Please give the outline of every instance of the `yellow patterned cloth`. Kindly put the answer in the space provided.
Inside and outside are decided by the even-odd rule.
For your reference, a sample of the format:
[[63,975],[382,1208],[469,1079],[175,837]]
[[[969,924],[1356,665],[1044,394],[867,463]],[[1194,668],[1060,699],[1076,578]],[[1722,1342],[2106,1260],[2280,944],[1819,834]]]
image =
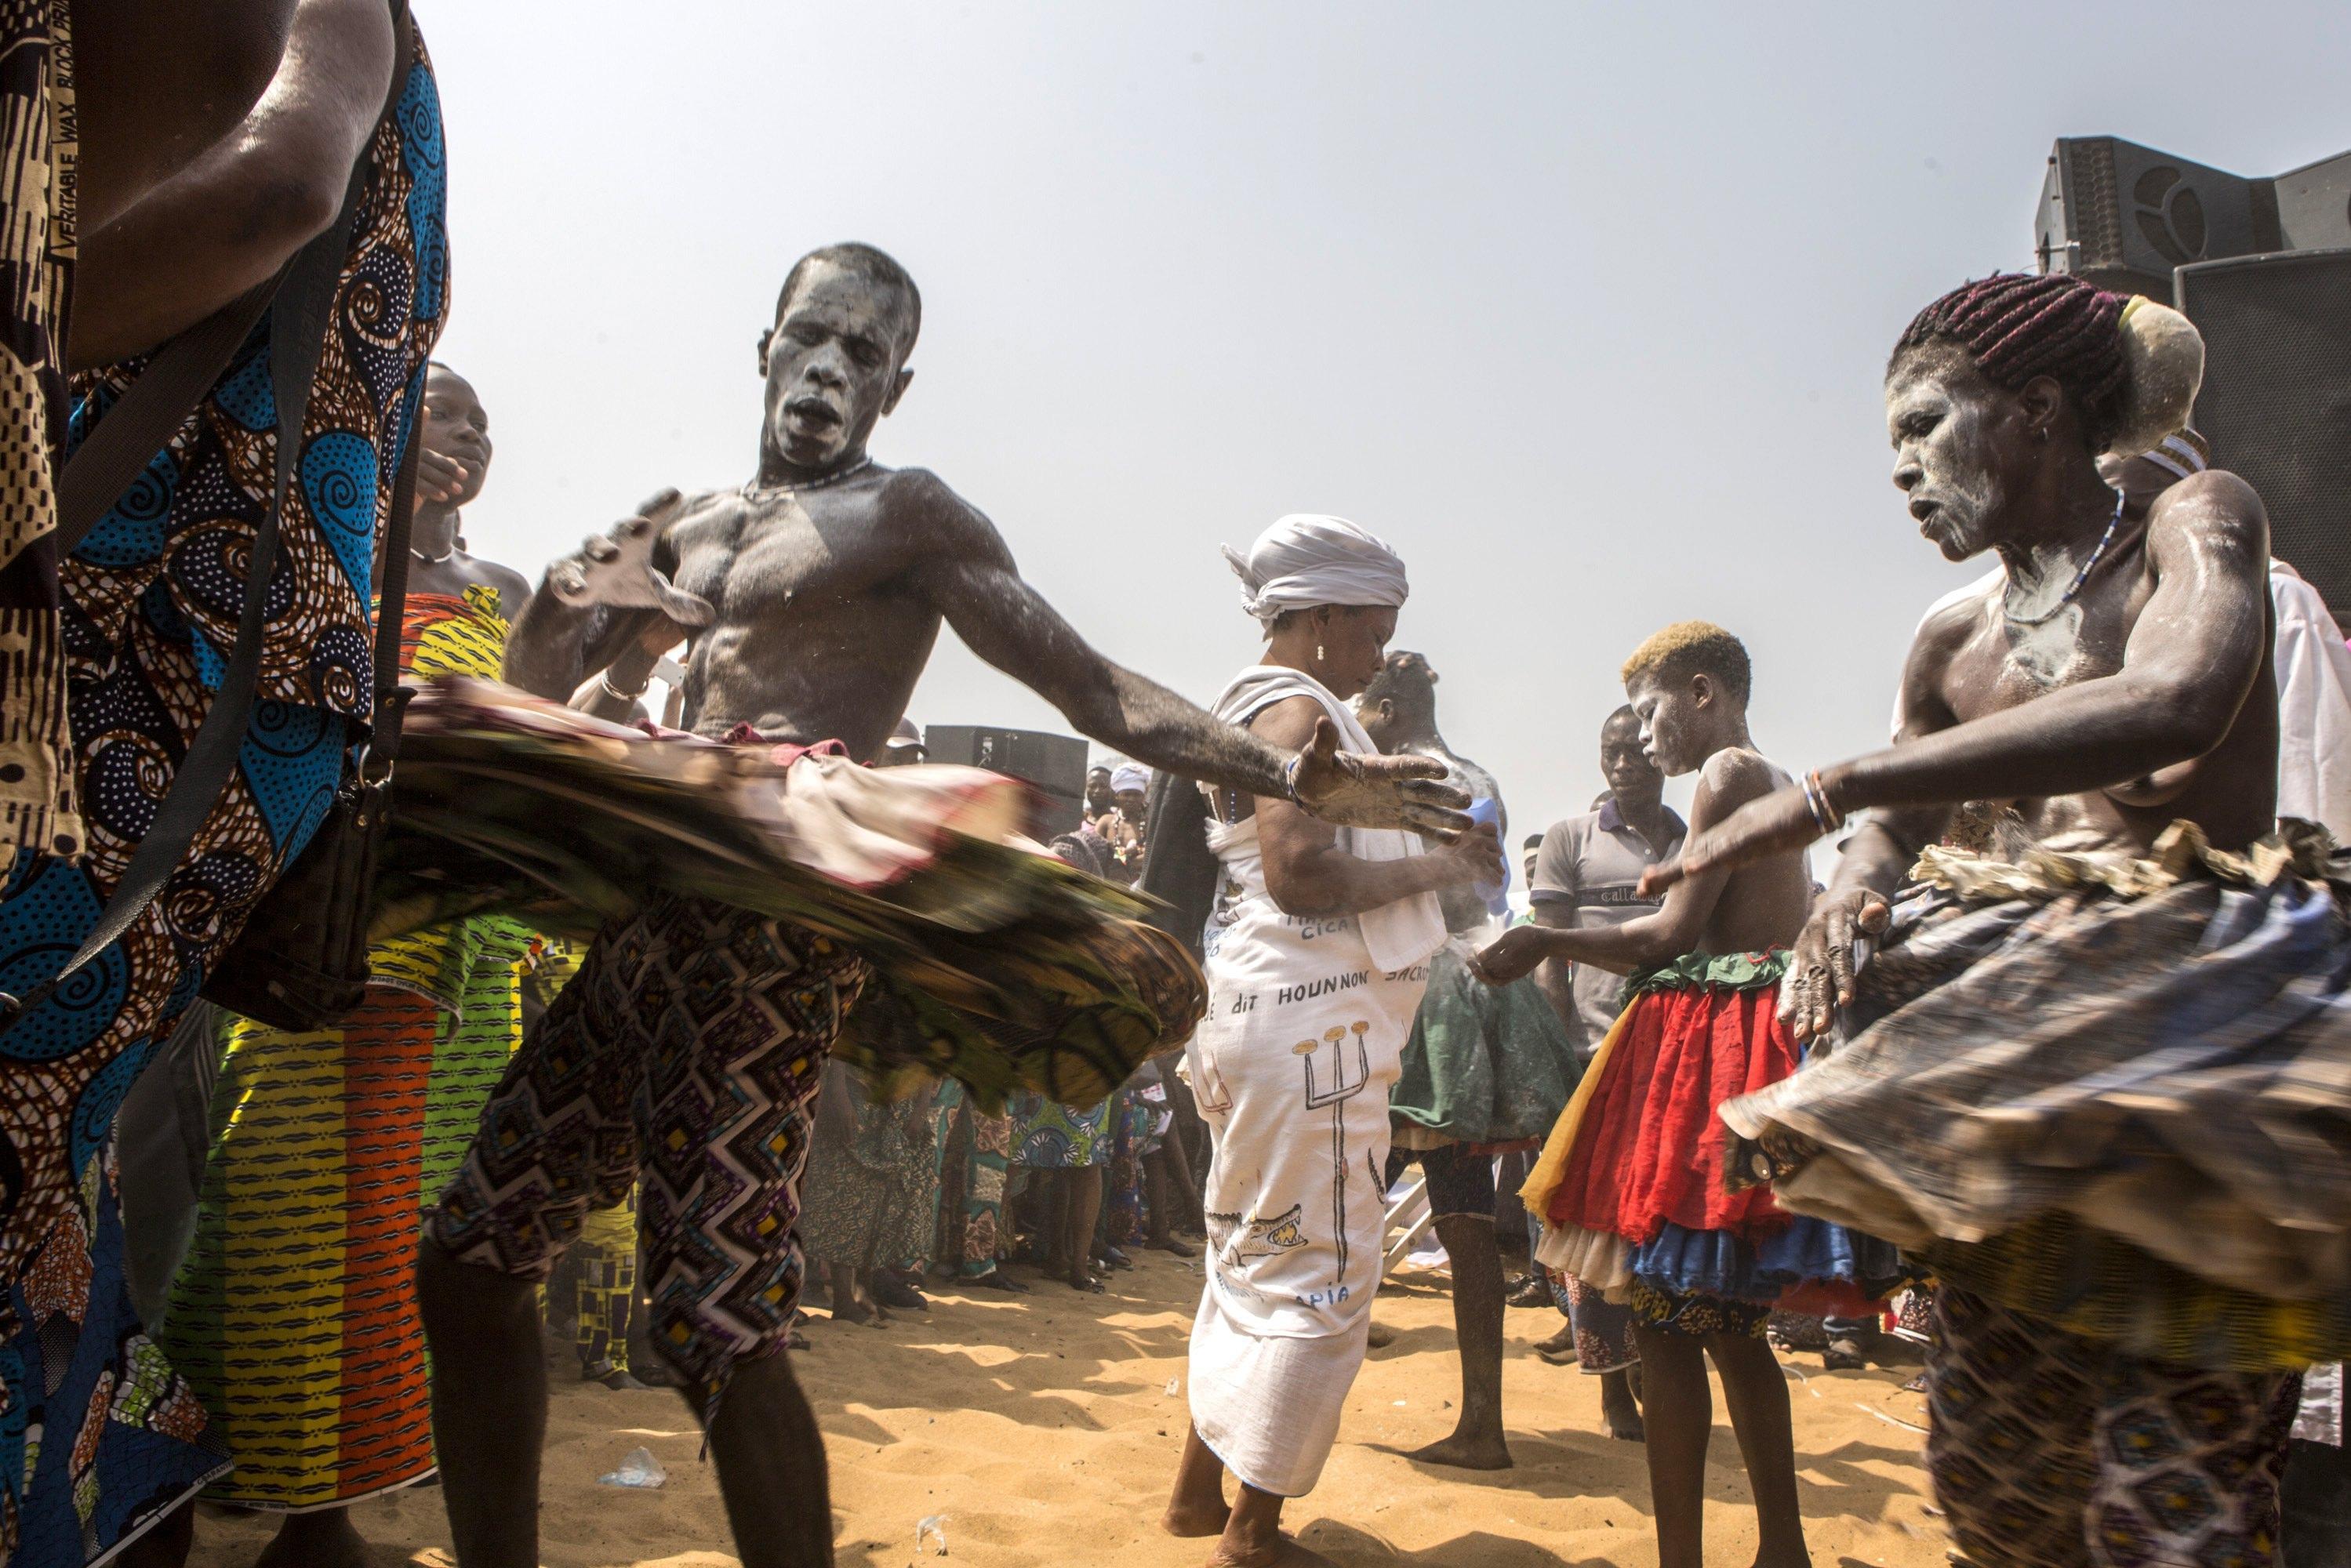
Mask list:
[[[496,679],[509,625],[499,612],[499,595],[495,588],[478,584],[468,587],[463,599],[437,594],[411,594],[406,600],[402,639],[402,677],[416,682],[452,674]],[[371,985],[409,990],[445,1007],[457,1008],[472,960],[466,944],[456,939],[465,923],[431,926],[379,944],[371,950]]]
[[[512,918],[484,915],[420,930],[371,950],[373,978],[363,1004],[336,1028],[296,1034],[237,1020],[211,1105],[212,1134],[195,1235],[159,1332],[227,1440],[237,1468],[205,1494],[215,1501],[291,1512],[335,1507],[422,1479],[434,1470],[424,1348],[411,1279],[423,1207],[451,1176],[520,1037],[519,976],[533,934]],[[403,619],[402,669],[408,678],[496,672],[507,629],[495,590],[475,585],[463,596],[411,595]]]

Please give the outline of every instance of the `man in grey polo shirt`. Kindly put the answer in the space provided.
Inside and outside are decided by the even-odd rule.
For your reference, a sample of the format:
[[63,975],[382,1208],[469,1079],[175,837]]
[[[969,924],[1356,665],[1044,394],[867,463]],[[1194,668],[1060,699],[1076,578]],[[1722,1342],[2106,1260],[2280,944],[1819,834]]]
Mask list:
[[[1639,721],[1628,705],[1610,715],[1601,732],[1601,768],[1610,789],[1595,810],[1555,824],[1544,838],[1531,877],[1532,915],[1539,925],[1574,928],[1622,923],[1655,909],[1662,897],[1642,898],[1636,888],[1644,869],[1678,854],[1687,824],[1661,800],[1665,778],[1642,748]],[[1537,1347],[1547,1362],[1573,1363],[1602,1377],[1603,1413],[1614,1437],[1640,1441],[1644,1432],[1633,1375],[1637,1366],[1628,1308],[1611,1305],[1571,1278],[1553,1278],[1554,1300],[1570,1320],[1559,1335]],[[1624,976],[1588,965],[1567,967],[1551,959],[1538,972],[1539,982],[1562,1017],[1581,1059],[1587,1066],[1619,1014]],[[1530,1214],[1531,1233],[1540,1221]]]
[[[1662,802],[1663,776],[1642,749],[1638,720],[1629,706],[1618,708],[1603,725],[1600,758],[1610,792],[1596,810],[1552,826],[1537,856],[1531,894],[1537,924],[1573,928],[1617,925],[1656,908],[1662,895],[1644,899],[1635,889],[1645,869],[1677,854],[1687,830],[1683,821]],[[1566,1019],[1580,1055],[1588,1063],[1619,1013],[1624,976],[1586,965],[1572,967],[1573,1013]],[[1558,977],[1545,974],[1546,989],[1559,998]]]

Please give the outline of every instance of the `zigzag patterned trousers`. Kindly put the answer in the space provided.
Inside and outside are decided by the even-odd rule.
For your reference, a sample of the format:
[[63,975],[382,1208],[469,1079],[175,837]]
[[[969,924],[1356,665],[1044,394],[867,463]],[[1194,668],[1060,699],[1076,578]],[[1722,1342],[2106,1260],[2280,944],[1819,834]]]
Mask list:
[[639,1218],[656,1346],[714,1406],[734,1363],[782,1350],[804,1272],[796,1228],[820,1069],[870,971],[860,955],[803,928],[709,901],[663,894],[600,934],[578,973],[529,1035],[487,1106],[473,1145],[426,1227],[431,1239],[458,1260],[543,1282],[590,1210],[620,1203],[641,1176]]

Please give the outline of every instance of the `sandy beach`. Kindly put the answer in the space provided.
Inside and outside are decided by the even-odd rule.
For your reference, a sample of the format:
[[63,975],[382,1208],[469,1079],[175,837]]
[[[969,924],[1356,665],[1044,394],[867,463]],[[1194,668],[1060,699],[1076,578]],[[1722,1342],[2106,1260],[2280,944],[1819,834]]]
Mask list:
[[[1200,1282],[1195,1266],[1150,1253],[1134,1271],[1115,1274],[1107,1301],[1042,1281],[1031,1297],[942,1295],[931,1310],[876,1330],[815,1321],[800,1371],[828,1437],[841,1562],[846,1568],[908,1568],[921,1521],[941,1517],[950,1560],[981,1566],[1120,1563],[1131,1568],[1197,1568],[1207,1543],[1167,1539],[1155,1526],[1185,1426],[1184,1346]],[[1480,1475],[1414,1465],[1395,1453],[1449,1432],[1458,1389],[1448,1300],[1441,1275],[1403,1273],[1384,1289],[1375,1315],[1397,1338],[1371,1355],[1321,1487],[1288,1512],[1306,1542],[1346,1564],[1407,1563],[1488,1568],[1654,1563],[1642,1450],[1605,1437],[1595,1380],[1542,1363],[1527,1348],[1556,1328],[1554,1312],[1513,1310],[1504,1387],[1515,1470]],[[548,1568],[723,1568],[734,1564],[714,1475],[697,1457],[699,1437],[674,1396],[581,1385],[557,1368],[547,1464],[542,1554]],[[1923,1399],[1901,1390],[1908,1367],[1828,1375],[1813,1354],[1786,1355],[1812,1554],[1821,1568],[1927,1568],[1943,1563],[1944,1533],[1928,1509],[1918,1445]],[[438,1492],[426,1487],[362,1504],[356,1513],[382,1568],[439,1561],[449,1542]],[[1718,1391],[1707,1522],[1709,1562],[1745,1563],[1755,1549],[1745,1479]],[[246,1568],[272,1527],[265,1520],[206,1510],[194,1562],[204,1568]],[[669,1471],[660,1490],[625,1490],[596,1482],[640,1443]]]

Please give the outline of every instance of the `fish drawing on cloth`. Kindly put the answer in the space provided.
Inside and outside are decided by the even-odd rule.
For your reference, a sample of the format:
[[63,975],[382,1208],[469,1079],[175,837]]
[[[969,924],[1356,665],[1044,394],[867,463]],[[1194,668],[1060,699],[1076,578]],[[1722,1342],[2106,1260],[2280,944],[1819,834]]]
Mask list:
[[1213,1246],[1226,1263],[1235,1265],[1253,1259],[1272,1257],[1308,1244],[1302,1225],[1302,1205],[1293,1204],[1288,1210],[1270,1218],[1212,1213],[1205,1216]]

